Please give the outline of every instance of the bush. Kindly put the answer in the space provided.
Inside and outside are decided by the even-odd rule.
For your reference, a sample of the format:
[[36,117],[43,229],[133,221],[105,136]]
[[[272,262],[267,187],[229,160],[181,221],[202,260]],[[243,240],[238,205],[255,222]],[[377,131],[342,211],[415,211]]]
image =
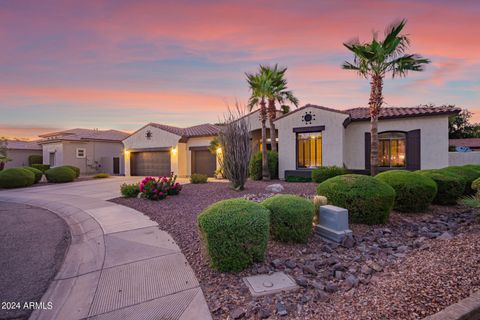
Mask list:
[[207,183],[208,177],[208,176],[204,174],[199,174],[196,173],[192,174],[190,178],[190,182],[193,184]]
[[480,176],[480,165],[474,164],[468,164],[463,166],[462,167],[470,169],[477,171],[477,174],[478,172]]
[[254,262],[263,261],[267,247],[269,232],[269,210],[257,203],[242,199],[229,199],[215,203],[204,210],[197,218],[200,233],[203,242],[210,258],[211,267],[222,272],[237,272],[243,270]]
[[78,178],[80,175],[80,169],[78,167],[69,165],[64,165],[66,166],[62,166],[68,168],[74,171],[75,175],[75,178]]
[[387,184],[379,180],[369,176],[356,174],[348,174],[331,178],[321,183],[317,188],[317,194],[326,196],[330,204],[348,209],[350,221],[354,223],[363,223],[371,225],[376,224],[382,224],[388,222],[390,212],[393,207],[395,198],[395,190]]
[[477,192],[477,194],[479,193],[480,189],[480,178],[478,178],[472,182],[471,187],[471,188]]
[[176,182],[177,176],[178,175],[174,175],[172,171],[170,177],[164,177],[165,183],[166,181],[167,194],[170,195],[178,195],[182,189],[182,185],[180,183]]
[[165,179],[165,177],[160,177],[157,179],[153,177],[145,177],[139,185],[139,189],[143,197],[150,200],[161,200],[167,197],[168,193],[168,183]]
[[108,178],[111,176],[107,173],[99,173],[95,175],[92,177],[95,179],[101,179]]
[[420,212],[425,211],[432,202],[437,193],[437,186],[434,180],[425,175],[403,170],[390,170],[377,174],[375,178],[388,184],[395,190],[395,201],[394,208],[399,211],[406,212]]
[[38,183],[41,179],[43,175],[43,172],[35,168],[31,167],[24,167],[24,169],[28,170],[34,174],[35,178],[34,183]]
[[326,167],[321,167],[317,168],[312,171],[312,181],[318,183],[320,183],[333,177],[346,174],[348,173],[346,169],[336,166],[324,166]]
[[49,169],[50,169],[50,165],[44,164],[32,164],[30,167],[37,169],[43,172],[43,173]]
[[140,192],[139,184],[138,183],[134,184],[129,184],[123,183],[120,187],[121,193],[123,197],[128,198],[136,198]]
[[35,174],[32,172],[24,168],[11,168],[0,171],[0,188],[14,188],[27,187],[35,183]]
[[[252,180],[262,180],[262,152],[258,152],[254,154],[249,163],[249,175]],[[267,151],[268,165],[269,173],[271,179],[278,179],[278,153],[273,151]]]
[[270,210],[270,231],[273,238],[283,242],[292,242],[305,243],[307,242],[312,230],[312,226],[313,214],[315,209],[312,202],[302,197],[291,195],[277,195],[267,199],[262,202],[263,206]]
[[459,177],[463,178],[465,185],[465,190],[464,194],[467,195],[472,195],[476,192],[471,187],[473,181],[478,178],[480,177],[480,173],[479,173],[475,170],[471,168],[459,166],[449,166],[451,167],[446,167],[437,171],[455,176],[459,176]]
[[285,181],[288,182],[312,182],[312,178],[310,177],[292,176],[286,176]]
[[30,167],[34,164],[42,164],[43,162],[43,156],[41,155],[30,155],[28,158],[28,163]]
[[461,197],[464,194],[465,186],[464,180],[460,177],[448,174],[444,174],[438,170],[420,170],[415,172],[424,175],[432,179],[436,183],[437,187],[437,194],[432,202],[440,205],[453,205],[457,203],[457,199]]
[[56,167],[48,169],[45,173],[48,182],[56,183],[60,183],[71,182],[75,180],[76,174],[73,170],[66,166],[62,166],[60,167]]

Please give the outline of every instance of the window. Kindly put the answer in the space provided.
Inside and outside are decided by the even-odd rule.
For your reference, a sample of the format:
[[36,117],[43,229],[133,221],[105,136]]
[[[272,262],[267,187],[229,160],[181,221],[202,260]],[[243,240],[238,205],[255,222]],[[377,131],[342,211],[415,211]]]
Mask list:
[[406,167],[406,134],[402,132],[385,132],[379,134],[379,167]]
[[297,168],[314,168],[322,166],[322,136],[321,132],[311,132],[307,133],[297,133]]
[[76,151],[76,157],[79,158],[85,158],[86,156],[86,149],[84,148],[77,148]]

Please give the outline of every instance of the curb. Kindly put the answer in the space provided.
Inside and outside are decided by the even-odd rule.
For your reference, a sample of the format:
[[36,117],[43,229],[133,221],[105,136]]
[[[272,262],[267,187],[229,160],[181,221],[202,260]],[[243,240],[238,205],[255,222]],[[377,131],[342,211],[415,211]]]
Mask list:
[[431,316],[424,318],[424,320],[476,320],[480,319],[480,291],[477,291],[468,297],[462,300]]

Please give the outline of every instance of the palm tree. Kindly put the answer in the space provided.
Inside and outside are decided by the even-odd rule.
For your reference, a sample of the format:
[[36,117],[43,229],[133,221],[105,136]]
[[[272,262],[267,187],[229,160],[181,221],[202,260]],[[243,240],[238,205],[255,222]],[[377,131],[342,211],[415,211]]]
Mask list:
[[268,100],[267,116],[269,121],[270,129],[271,147],[272,151],[277,151],[276,132],[274,121],[276,118],[276,108],[275,103],[277,102],[281,104],[290,103],[297,107],[299,102],[297,98],[293,95],[292,91],[287,90],[287,81],[284,76],[288,68],[278,68],[277,63],[273,68],[268,66],[260,66],[260,73],[264,75],[267,80],[268,87],[266,96]]
[[267,142],[266,133],[266,122],[267,118],[266,99],[268,93],[269,81],[263,73],[252,74],[246,73],[247,81],[249,85],[251,93],[248,104],[250,111],[257,105],[259,106],[259,117],[261,124],[262,146],[262,178],[265,180],[269,180],[270,176],[268,168],[267,150],[266,146]]
[[389,26],[386,30],[384,41],[378,41],[374,32],[372,42],[362,43],[357,39],[344,44],[345,47],[354,53],[354,58],[353,62],[344,62],[342,66],[343,69],[356,71],[360,75],[370,80],[371,88],[369,103],[371,130],[371,138],[370,171],[372,176],[376,174],[378,169],[378,118],[383,102],[383,96],[382,91],[384,78],[387,73],[391,73],[393,78],[406,76],[409,71],[424,71],[424,65],[431,61],[416,54],[407,54],[406,51],[409,47],[410,41],[407,35],[400,34],[406,23],[404,19]]

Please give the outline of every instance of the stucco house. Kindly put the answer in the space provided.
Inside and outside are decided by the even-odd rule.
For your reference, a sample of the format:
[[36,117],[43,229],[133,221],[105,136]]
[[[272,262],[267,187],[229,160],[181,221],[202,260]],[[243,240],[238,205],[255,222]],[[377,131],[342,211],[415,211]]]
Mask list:
[[28,159],[30,155],[42,155],[42,147],[38,143],[38,141],[31,141],[11,140],[7,140],[7,150],[8,158],[11,160],[5,163],[5,168],[9,168],[27,166],[29,165]]
[[109,130],[87,129],[76,128],[74,129],[40,135],[41,139],[38,143],[42,146],[43,159],[43,163],[51,166],[72,165],[80,168],[81,174],[92,174],[102,172],[113,174],[123,174],[123,161],[121,161],[123,154],[123,147],[122,140],[126,138],[129,134],[124,132],[115,130]]
[[[315,167],[335,165],[345,167],[354,172],[368,172],[370,165],[370,118],[368,108],[357,108],[342,110],[313,105],[307,105],[285,114],[278,113],[275,122],[277,133],[279,160],[279,176],[281,180],[290,175],[309,176]],[[412,170],[438,168],[449,166],[448,145],[448,117],[459,112],[459,109],[442,107],[427,108],[422,107],[410,108],[382,108],[378,124],[380,142],[379,149],[380,171],[394,168]],[[221,128],[208,124],[187,128],[180,128],[151,123],[145,126],[124,140],[126,153],[125,160],[125,174],[130,175],[164,175],[171,170],[180,176],[188,176],[194,172],[203,172],[212,176],[217,159],[208,149],[211,140],[215,138]],[[261,150],[261,129],[257,110],[244,116],[249,123],[252,140],[252,152]],[[269,134],[266,148],[269,148]]]

